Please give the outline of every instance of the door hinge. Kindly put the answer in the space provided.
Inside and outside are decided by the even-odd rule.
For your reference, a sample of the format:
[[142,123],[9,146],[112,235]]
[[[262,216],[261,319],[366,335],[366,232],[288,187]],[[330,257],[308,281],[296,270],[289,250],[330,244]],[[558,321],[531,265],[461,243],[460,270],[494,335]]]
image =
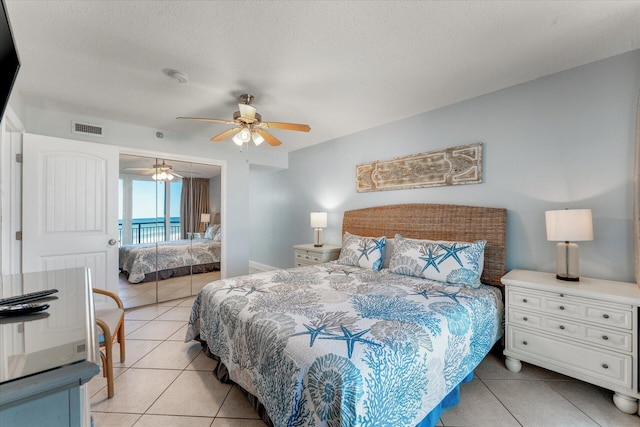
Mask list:
[[22,239],[22,231],[17,231],[16,234],[16,240],[21,241]]
[[16,156],[16,162],[18,163],[22,163],[23,158],[21,153],[17,153]]

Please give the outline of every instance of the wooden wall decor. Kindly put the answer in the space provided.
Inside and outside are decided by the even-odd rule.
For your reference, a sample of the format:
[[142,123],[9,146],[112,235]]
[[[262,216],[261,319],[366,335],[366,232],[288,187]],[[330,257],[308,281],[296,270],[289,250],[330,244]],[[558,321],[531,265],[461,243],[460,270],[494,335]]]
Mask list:
[[482,183],[482,152],[483,144],[479,142],[472,144],[416,154],[387,160],[382,160],[356,165],[356,192],[364,192],[454,185]]

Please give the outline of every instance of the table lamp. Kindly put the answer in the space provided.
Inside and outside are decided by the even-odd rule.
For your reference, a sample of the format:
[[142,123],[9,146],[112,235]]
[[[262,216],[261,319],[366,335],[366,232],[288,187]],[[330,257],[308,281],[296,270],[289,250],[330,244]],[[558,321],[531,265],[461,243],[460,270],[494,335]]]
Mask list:
[[202,213],[201,216],[201,223],[205,224],[203,228],[205,232],[210,222],[210,214],[208,213]]
[[550,241],[558,241],[556,254],[557,270],[556,278],[561,280],[572,281],[579,281],[578,245],[572,242],[579,241],[593,241],[592,213],[590,209],[566,209],[564,210],[545,211],[547,238]]
[[314,230],[314,247],[323,247],[322,238],[322,229],[327,227],[327,212],[311,212],[310,217],[310,225]]

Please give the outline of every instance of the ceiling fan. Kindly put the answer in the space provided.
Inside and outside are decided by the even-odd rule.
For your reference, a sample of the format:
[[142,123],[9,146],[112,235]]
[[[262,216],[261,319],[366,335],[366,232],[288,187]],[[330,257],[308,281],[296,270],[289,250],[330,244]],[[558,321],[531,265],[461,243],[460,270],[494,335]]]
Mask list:
[[180,178],[184,177],[173,171],[172,165],[167,165],[163,159],[162,163],[155,164],[150,168],[125,168],[125,170],[142,170],[137,175],[145,176],[152,175],[152,179],[158,181],[172,181],[175,177]]
[[211,142],[221,141],[233,135],[232,139],[234,143],[240,146],[249,141],[253,141],[256,146],[265,141],[272,146],[282,145],[280,141],[265,129],[273,129],[292,130],[306,132],[310,132],[310,126],[305,124],[300,124],[277,122],[263,122],[255,107],[251,105],[254,98],[251,94],[242,94],[239,98],[239,111],[234,112],[233,116],[233,120],[228,120],[208,118],[188,117],[179,117],[176,119],[185,119],[208,122],[221,123],[232,125],[235,127],[225,131],[211,138]]

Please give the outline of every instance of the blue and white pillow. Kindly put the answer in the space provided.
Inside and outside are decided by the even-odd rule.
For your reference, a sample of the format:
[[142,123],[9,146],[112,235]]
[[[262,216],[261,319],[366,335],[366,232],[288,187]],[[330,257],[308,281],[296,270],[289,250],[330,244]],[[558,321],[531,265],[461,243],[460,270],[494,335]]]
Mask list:
[[212,238],[213,241],[216,242],[220,242],[221,240],[221,227],[219,226],[216,230]]
[[213,239],[215,235],[220,229],[220,225],[218,224],[213,224],[215,225],[210,225],[205,232],[204,237],[206,239]]
[[360,267],[377,271],[382,268],[385,253],[386,237],[384,236],[377,238],[357,236],[346,232],[343,238],[343,242],[339,258],[337,262],[340,264]]
[[394,250],[390,260],[389,267],[390,271],[394,273],[424,278],[438,281],[448,284],[473,288],[479,287],[481,283],[480,279],[484,264],[484,250],[486,243],[485,239],[473,242],[459,242],[422,240],[405,238],[397,233],[394,240]]

